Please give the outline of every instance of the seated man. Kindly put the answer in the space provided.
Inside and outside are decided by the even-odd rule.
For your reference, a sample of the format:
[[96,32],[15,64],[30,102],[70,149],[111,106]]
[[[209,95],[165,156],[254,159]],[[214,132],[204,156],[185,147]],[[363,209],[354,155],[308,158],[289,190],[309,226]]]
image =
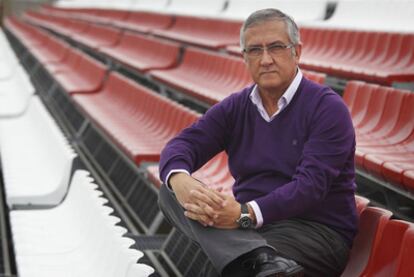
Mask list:
[[[328,87],[317,84],[305,78],[298,67],[302,47],[297,26],[290,17],[275,8],[255,11],[246,20],[241,29],[240,41],[245,62],[255,84],[231,95],[208,110],[199,121],[184,130],[167,144],[161,155],[160,176],[166,185],[162,186],[159,196],[160,207],[170,223],[200,245],[211,261],[215,269],[208,272],[226,276],[339,276],[344,269],[356,230],[357,218],[354,195],[354,166],[355,134],[349,113],[340,96]],[[212,189],[190,176],[199,168],[215,155],[224,150],[228,153],[230,170],[235,179],[233,190],[234,198]]]

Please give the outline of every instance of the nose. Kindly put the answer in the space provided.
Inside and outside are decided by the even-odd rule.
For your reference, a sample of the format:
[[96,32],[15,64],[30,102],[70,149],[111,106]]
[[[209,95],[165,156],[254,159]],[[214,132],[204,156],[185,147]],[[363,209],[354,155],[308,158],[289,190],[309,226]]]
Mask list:
[[263,53],[261,57],[260,56],[260,61],[261,65],[268,65],[273,63],[273,59],[271,55],[269,53],[267,49],[265,49],[267,48],[263,49]]

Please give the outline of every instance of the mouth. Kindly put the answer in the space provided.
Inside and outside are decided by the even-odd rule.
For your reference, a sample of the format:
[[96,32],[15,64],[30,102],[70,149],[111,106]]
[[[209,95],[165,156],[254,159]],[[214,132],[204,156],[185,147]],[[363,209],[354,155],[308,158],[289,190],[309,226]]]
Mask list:
[[264,72],[262,72],[260,73],[261,77],[263,75],[274,74],[278,72],[275,71],[268,71]]

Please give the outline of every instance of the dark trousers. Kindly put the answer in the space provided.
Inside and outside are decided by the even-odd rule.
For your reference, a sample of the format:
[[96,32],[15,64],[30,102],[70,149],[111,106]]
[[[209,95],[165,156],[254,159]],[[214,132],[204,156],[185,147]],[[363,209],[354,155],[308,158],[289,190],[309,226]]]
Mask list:
[[306,276],[324,277],[339,276],[346,264],[348,258],[349,248],[339,234],[327,227],[319,223],[298,219],[283,220],[272,224],[268,224],[257,230],[245,230],[235,229],[229,230],[217,229],[213,227],[205,227],[195,221],[191,220],[184,216],[184,210],[178,202],[171,191],[164,185],[160,188],[159,201],[160,208],[169,222],[201,247],[212,262],[214,269],[208,269],[206,275],[213,276],[222,272],[226,265],[246,253],[260,247],[271,247],[276,249],[280,255],[293,260],[304,267]]

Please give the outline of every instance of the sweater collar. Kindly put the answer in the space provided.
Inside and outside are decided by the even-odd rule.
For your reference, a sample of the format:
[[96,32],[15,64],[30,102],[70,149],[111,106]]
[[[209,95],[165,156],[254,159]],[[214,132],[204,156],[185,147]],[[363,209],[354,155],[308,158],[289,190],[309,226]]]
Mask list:
[[264,107],[258,88],[257,84],[253,87],[252,91],[249,96],[250,99],[254,105],[255,105],[263,119],[269,122],[273,120],[281,111],[287,107],[292,100],[299,86],[302,79],[303,75],[300,69],[298,67],[297,73],[295,77],[289,86],[283,94],[278,101],[278,111],[269,117]]

